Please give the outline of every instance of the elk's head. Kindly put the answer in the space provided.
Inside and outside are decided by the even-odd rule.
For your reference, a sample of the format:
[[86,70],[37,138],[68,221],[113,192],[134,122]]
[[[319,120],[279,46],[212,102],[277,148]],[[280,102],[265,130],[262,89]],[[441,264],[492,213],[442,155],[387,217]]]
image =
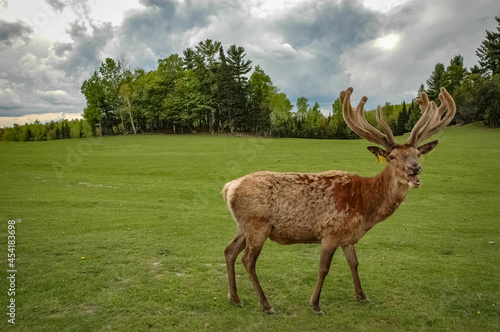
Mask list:
[[426,140],[449,124],[456,113],[456,107],[454,101],[445,88],[441,88],[440,99],[442,104],[438,107],[434,102],[430,102],[425,92],[421,93],[417,101],[419,105],[422,115],[414,127],[406,143],[401,145],[395,142],[392,131],[382,117],[381,107],[377,106],[376,120],[383,131],[379,131],[368,122],[363,115],[363,109],[368,97],[363,97],[356,108],[351,107],[350,98],[353,91],[351,87],[340,93],[340,100],[343,106],[343,117],[348,126],[361,137],[384,147],[371,146],[367,148],[378,157],[383,156],[387,161],[387,167],[390,167],[399,181],[412,187],[417,188],[422,184],[418,176],[422,169],[419,160],[420,156],[429,152],[438,144],[438,140],[419,146],[419,144]]

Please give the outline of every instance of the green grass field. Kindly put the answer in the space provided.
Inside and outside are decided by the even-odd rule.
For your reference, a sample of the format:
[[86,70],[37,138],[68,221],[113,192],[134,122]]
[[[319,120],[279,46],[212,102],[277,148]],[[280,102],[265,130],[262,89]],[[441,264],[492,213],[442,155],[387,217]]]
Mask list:
[[[355,300],[350,271],[341,251],[337,251],[323,290],[321,304],[327,316],[315,316],[308,302],[316,281],[319,255],[318,245],[281,246],[267,241],[256,269],[266,294],[278,313],[270,317],[260,310],[249,279],[240,261],[236,265],[240,296],[245,304],[243,308],[234,307],[227,299],[228,290],[223,251],[235,234],[236,227],[219,193],[225,182],[257,170],[317,172],[333,169],[354,172],[364,176],[373,176],[383,168],[365,148],[371,143],[361,140],[347,141],[234,137],[148,135],[40,142],[0,143],[0,259],[1,281],[0,330],[5,331],[402,331],[500,331],[500,130],[486,130],[478,124],[459,128],[450,128],[436,136],[441,142],[434,151],[423,158],[422,188],[411,191],[404,203],[394,215],[371,230],[357,245],[363,289],[372,301],[366,305]],[[8,220],[22,219],[15,225],[16,235],[16,325],[7,323],[9,296],[7,236]]]

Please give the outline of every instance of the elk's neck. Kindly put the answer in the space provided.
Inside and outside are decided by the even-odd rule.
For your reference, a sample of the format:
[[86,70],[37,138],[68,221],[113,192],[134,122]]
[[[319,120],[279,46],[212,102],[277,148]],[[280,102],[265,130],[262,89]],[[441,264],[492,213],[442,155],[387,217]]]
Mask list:
[[409,188],[407,182],[396,175],[390,167],[386,166],[384,170],[381,173],[367,181],[368,188],[367,192],[372,196],[370,200],[366,200],[372,204],[367,211],[370,211],[371,215],[367,216],[366,221],[373,225],[386,219],[393,214],[406,197]]

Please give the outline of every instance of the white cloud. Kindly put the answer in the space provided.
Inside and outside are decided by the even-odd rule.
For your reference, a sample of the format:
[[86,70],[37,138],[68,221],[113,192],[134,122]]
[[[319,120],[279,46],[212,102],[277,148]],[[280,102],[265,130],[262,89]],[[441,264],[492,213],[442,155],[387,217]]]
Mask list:
[[363,0],[363,5],[373,10],[387,13],[388,12],[395,7],[398,6],[402,5],[409,1],[410,0]]
[[376,40],[375,41],[376,46],[382,49],[383,50],[390,50],[395,47],[398,42],[400,41],[400,37],[396,34],[392,33],[391,34],[381,37]]
[[21,100],[16,92],[10,88],[5,88],[7,89],[0,89],[0,109],[15,109],[21,106]]
[[61,90],[45,91],[41,91],[37,90],[36,93],[41,99],[46,101],[54,105],[70,105],[75,103],[75,98],[70,96],[66,91]]

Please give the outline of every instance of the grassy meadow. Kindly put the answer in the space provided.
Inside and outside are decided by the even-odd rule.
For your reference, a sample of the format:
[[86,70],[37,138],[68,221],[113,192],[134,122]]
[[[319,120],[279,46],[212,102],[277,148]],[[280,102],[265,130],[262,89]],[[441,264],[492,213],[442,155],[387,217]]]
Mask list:
[[[340,249],[336,254],[322,293],[321,304],[326,316],[315,316],[308,302],[317,278],[319,245],[280,246],[268,240],[257,263],[257,272],[266,295],[278,313],[269,317],[261,311],[247,274],[239,259],[236,265],[239,294],[245,305],[239,309],[227,300],[228,287],[223,252],[235,234],[236,228],[219,192],[227,181],[258,170],[316,172],[333,169],[354,172],[364,176],[374,176],[383,168],[365,148],[372,143],[362,140],[348,141],[176,135],[140,135],[38,142],[0,143],[0,304],[0,331],[395,331],[500,331],[500,130],[489,130],[476,124],[457,128],[452,127],[435,136],[441,141],[434,151],[422,158],[422,187],[409,192],[407,199],[393,216],[373,228],[356,246],[360,264],[360,278],[370,303],[356,301],[349,268]],[[16,325],[7,323],[8,297],[7,221],[21,219],[16,225]]]

